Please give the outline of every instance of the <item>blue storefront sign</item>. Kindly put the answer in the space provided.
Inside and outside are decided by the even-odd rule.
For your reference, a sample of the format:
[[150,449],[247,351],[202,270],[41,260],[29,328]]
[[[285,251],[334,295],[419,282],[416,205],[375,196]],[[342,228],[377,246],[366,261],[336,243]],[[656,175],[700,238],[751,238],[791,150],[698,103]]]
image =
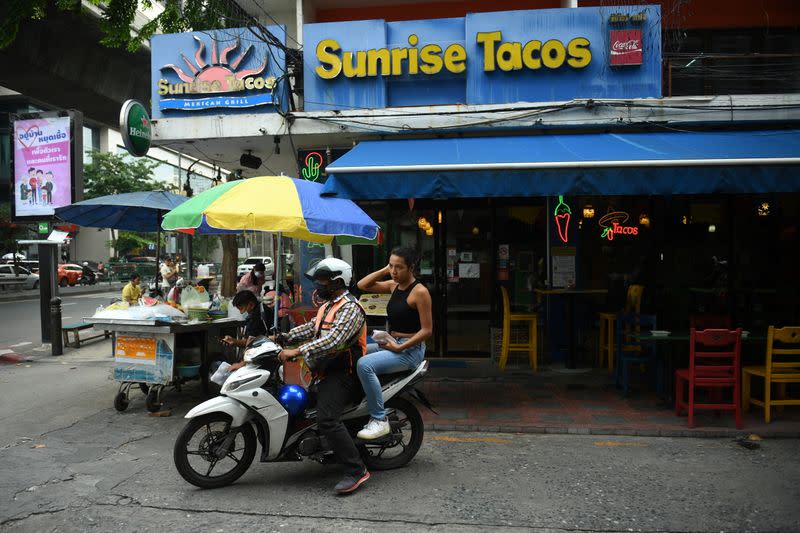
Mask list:
[[[276,106],[283,110],[288,108],[287,88],[284,81],[286,69],[284,52],[263,42],[254,32],[246,28],[191,32],[176,34],[157,35],[152,38],[151,71],[152,119],[201,114],[232,114],[250,112],[276,112]],[[285,43],[285,27],[271,25],[268,30]]]
[[624,6],[518,11],[470,14],[462,18],[393,22],[377,20],[313,24],[304,26],[304,98],[306,110],[395,107],[417,105],[458,104],[502,104],[520,102],[562,101],[578,98],[656,98],[661,96],[661,35],[659,6]]

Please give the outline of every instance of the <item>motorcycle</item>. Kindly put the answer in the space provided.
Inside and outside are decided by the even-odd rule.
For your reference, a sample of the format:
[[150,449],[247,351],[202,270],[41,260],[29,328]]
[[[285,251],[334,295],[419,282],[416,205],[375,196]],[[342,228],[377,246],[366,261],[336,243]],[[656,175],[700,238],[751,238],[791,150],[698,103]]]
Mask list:
[[[282,364],[278,357],[282,347],[264,336],[254,342],[244,355],[246,365],[232,373],[222,385],[220,396],[206,401],[190,410],[185,416],[189,421],[175,441],[173,457],[177,470],[186,481],[201,488],[217,488],[231,484],[247,471],[255,457],[258,443],[261,447],[260,462],[300,461],[306,458],[325,464],[336,462],[324,436],[318,430],[313,392],[307,392],[302,387],[284,384]],[[363,442],[355,437],[368,420],[369,415],[365,399],[346,408],[342,416],[342,420],[355,442],[367,467],[372,470],[386,470],[402,467],[414,458],[422,443],[424,434],[423,422],[414,400],[427,408],[433,409],[424,395],[413,386],[426,376],[428,362],[424,361],[416,368],[405,372],[380,376],[391,433],[378,439]]]
[[82,274],[80,278],[79,277],[79,282],[81,286],[88,285],[93,285],[97,283],[98,279],[96,275],[92,275]]

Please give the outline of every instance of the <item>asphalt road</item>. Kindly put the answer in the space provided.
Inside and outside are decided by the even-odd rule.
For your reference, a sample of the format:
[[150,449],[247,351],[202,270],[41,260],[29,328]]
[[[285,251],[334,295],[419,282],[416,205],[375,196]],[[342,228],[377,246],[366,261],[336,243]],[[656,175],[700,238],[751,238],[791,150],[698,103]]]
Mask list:
[[[0,348],[9,348],[20,353],[25,353],[41,346],[41,330],[38,291],[27,291],[22,293],[19,300],[0,300]],[[99,305],[106,305],[110,303],[111,299],[119,296],[120,292],[116,290],[102,293],[88,294],[71,294],[69,288],[62,290],[60,295],[62,299],[62,324],[78,322],[85,316],[92,316]]]
[[204,492],[182,481],[172,463],[172,444],[184,422],[181,416],[201,399],[197,385],[166,396],[171,418],[148,417],[139,392],[127,411],[118,414],[111,405],[116,386],[108,374],[112,363],[103,346],[58,358],[41,358],[28,364],[0,365],[0,387],[5,401],[0,402],[0,530],[7,531],[387,531],[691,531],[733,530],[800,531],[800,461],[798,440],[762,440],[760,449],[748,450],[729,440],[698,439],[428,432],[420,453],[409,466],[392,472],[376,472],[362,490],[347,498],[332,494],[339,469],[310,462],[267,464],[255,463],[235,485]]

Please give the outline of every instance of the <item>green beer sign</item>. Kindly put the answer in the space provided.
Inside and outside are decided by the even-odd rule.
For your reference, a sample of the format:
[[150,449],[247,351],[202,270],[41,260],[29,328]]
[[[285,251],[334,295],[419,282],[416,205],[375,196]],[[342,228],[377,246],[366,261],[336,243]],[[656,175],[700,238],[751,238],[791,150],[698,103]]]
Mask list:
[[122,107],[120,115],[120,129],[125,147],[131,155],[139,157],[146,155],[149,149],[151,142],[151,124],[149,116],[144,106],[139,102],[135,100],[127,100]]

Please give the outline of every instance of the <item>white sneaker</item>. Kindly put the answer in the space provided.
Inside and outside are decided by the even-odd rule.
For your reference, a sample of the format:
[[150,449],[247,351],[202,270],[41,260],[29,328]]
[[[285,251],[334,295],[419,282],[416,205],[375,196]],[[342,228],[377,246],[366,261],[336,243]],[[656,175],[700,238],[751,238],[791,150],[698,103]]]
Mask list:
[[365,426],[357,435],[358,438],[364,440],[373,440],[389,434],[391,430],[388,420],[382,420],[382,421],[370,418],[369,422]]

